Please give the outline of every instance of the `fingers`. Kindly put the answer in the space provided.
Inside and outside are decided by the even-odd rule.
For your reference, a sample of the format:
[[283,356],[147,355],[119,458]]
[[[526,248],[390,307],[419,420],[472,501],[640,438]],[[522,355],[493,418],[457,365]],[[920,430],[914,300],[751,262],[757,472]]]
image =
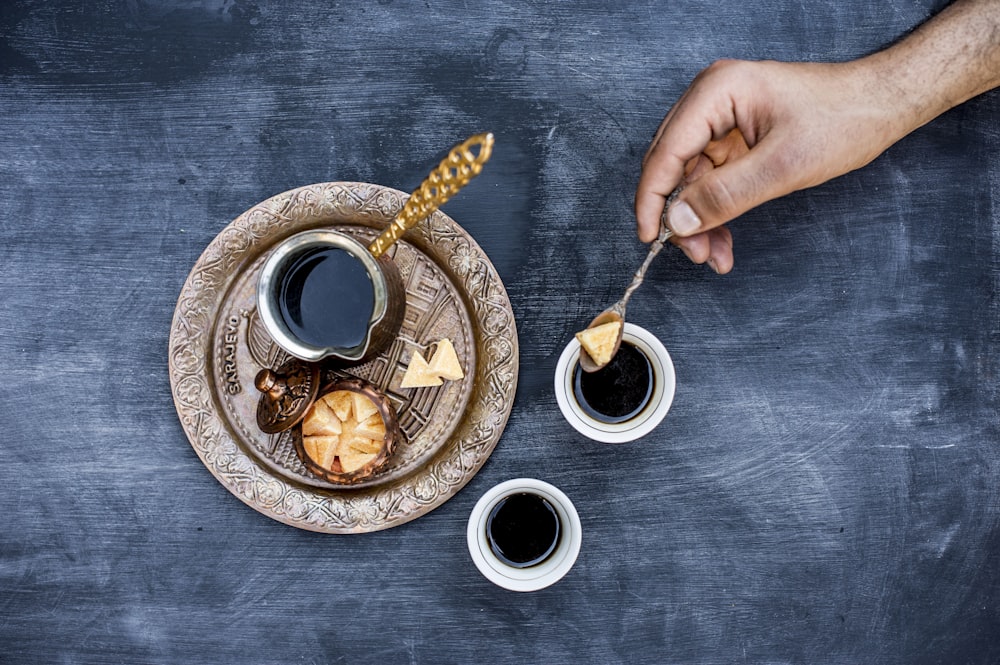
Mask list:
[[710,84],[711,71],[720,71],[720,67],[714,66],[701,75],[669,112],[660,128],[644,161],[635,199],[635,208],[639,237],[647,243],[656,237],[666,198],[681,182],[689,162],[703,153],[712,141],[721,141],[737,126],[731,98],[723,88]]
[[709,171],[715,168],[715,164],[713,163],[712,159],[703,154],[689,162],[684,178],[685,182],[690,183],[699,178]]
[[681,238],[673,237],[672,242],[680,248],[684,253],[693,263],[700,264],[705,263],[710,256],[711,252],[711,241],[708,232],[687,237]]
[[639,238],[644,242],[650,242],[656,238],[659,232],[660,220],[668,195],[678,186],[683,176],[686,162],[690,159],[673,154],[667,154],[650,162],[650,165],[643,169],[635,199],[635,208]]
[[687,237],[676,237],[671,241],[679,247],[692,262],[699,264],[707,263],[717,274],[725,274],[730,272],[734,264],[733,241],[730,231],[724,227],[719,227],[706,232]]
[[771,148],[770,142],[766,139],[743,156],[706,171],[696,180],[687,185],[668,211],[667,224],[679,236],[689,236],[713,229],[737,217],[760,204],[788,193],[794,189],[795,178],[788,176],[788,160]]
[[669,125],[678,108],[682,107],[689,96],[694,86],[694,81],[682,95],[673,106],[661,122],[642,160],[642,164],[644,167],[650,155],[658,144],[666,127]]
[[706,262],[717,273],[721,275],[726,274],[731,271],[734,264],[733,243],[732,235],[728,228],[723,226],[717,228],[710,232],[710,237],[712,238],[710,255]]

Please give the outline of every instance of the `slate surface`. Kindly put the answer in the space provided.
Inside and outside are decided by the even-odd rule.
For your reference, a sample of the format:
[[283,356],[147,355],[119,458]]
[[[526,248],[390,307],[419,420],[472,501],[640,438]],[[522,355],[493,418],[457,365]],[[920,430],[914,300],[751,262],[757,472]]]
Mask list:
[[[735,223],[737,269],[723,278],[667,249],[630,306],[631,319],[661,338],[673,355],[680,386],[668,419],[643,442],[611,447],[582,440],[560,417],[551,388],[556,359],[573,332],[618,295],[645,251],[634,235],[631,202],[641,156],[661,117],[698,71],[719,57],[845,60],[885,47],[941,8],[942,1],[805,3],[599,2],[246,2],[223,0],[40,2],[5,0],[0,10],[0,360],[6,376],[0,389],[0,663],[470,663],[994,663],[1000,661],[1000,472],[997,344],[1000,339],[1000,94],[984,94],[917,131],[863,170],[764,206]],[[186,440],[172,406],[166,359],[168,329],[179,289],[204,246],[238,213],[276,193],[311,182],[360,179],[410,191],[454,142],[483,129],[497,133],[497,149],[485,173],[445,208],[490,254],[511,295],[520,330],[521,379],[513,414],[497,450],[477,477],[448,503],[411,524],[365,536],[323,536],[276,523],[235,500],[205,469]],[[465,548],[465,522],[477,498],[498,481],[528,475],[555,483],[574,500],[583,520],[584,546],[576,567],[559,584],[532,595],[492,587],[475,569]]]

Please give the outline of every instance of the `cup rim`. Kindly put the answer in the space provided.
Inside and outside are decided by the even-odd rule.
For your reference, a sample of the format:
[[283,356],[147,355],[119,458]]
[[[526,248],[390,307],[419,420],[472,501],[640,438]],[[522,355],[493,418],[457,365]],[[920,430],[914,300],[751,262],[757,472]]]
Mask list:
[[[331,356],[348,361],[356,361],[362,358],[369,347],[374,328],[384,317],[388,309],[388,289],[384,275],[376,260],[364,245],[354,238],[334,230],[314,229],[292,235],[276,245],[262,267],[257,283],[257,306],[259,317],[275,343],[288,353],[302,360],[315,362]],[[274,290],[274,280],[280,277],[279,273],[283,263],[314,247],[337,247],[348,251],[361,261],[373,283],[375,303],[363,342],[356,346],[346,349],[308,344],[295,337],[284,322],[272,297]]]
[[[581,521],[573,503],[562,491],[547,482],[531,478],[515,478],[496,485],[487,491],[477,502],[470,515],[467,527],[467,542],[470,554],[476,567],[488,580],[501,587],[512,591],[527,592],[543,589],[562,579],[574,565],[580,551],[582,540]],[[540,564],[526,568],[515,568],[504,563],[491,552],[486,536],[486,520],[493,509],[504,497],[521,492],[533,493],[547,499],[559,515],[561,531],[559,544],[549,558]]]
[[671,357],[664,346],[653,334],[637,325],[625,322],[622,341],[628,341],[645,353],[653,368],[654,376],[654,393],[646,407],[635,418],[619,423],[605,423],[597,420],[585,413],[573,397],[573,376],[580,354],[580,343],[575,337],[571,339],[560,356],[554,376],[554,388],[559,408],[567,422],[581,434],[590,439],[604,443],[625,443],[643,437],[660,424],[671,407],[676,387],[676,377]]

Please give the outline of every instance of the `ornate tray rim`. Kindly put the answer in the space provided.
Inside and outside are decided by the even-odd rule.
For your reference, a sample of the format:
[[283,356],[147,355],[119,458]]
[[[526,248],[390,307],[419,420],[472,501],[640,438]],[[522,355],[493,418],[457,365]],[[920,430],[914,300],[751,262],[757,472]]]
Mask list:
[[[369,488],[324,490],[300,485],[275,476],[251,452],[227,422],[217,402],[212,363],[214,337],[221,308],[234,281],[254,260],[282,238],[304,229],[350,220],[377,226],[387,224],[409,196],[386,186],[357,182],[328,182],[308,185],[283,192],[251,207],[223,228],[207,246],[185,280],[174,311],[167,351],[172,397],[185,434],[202,463],[225,488],[256,511],[290,526],[323,533],[366,533],[394,527],[426,514],[456,494],[483,466],[497,444],[509,418],[518,379],[519,360],[516,326],[510,300],[494,266],[475,240],[451,218],[439,211],[407,233],[407,240],[426,251],[442,252],[450,278],[463,296],[471,318],[477,358],[475,382],[463,418],[442,450],[423,467],[398,480]],[[456,251],[445,257],[442,248],[446,242]]]

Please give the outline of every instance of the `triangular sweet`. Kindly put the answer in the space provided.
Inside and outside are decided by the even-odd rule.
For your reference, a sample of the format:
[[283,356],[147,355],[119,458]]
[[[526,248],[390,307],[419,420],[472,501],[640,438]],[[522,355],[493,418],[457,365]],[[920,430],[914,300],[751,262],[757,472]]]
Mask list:
[[346,420],[350,415],[353,407],[352,392],[344,390],[338,390],[324,396],[323,399],[331,408],[338,418],[342,421]]
[[303,438],[303,445],[306,456],[313,460],[318,462],[321,457],[319,453],[315,439],[317,437],[308,436]]
[[596,365],[601,366],[605,365],[610,361],[621,325],[621,321],[613,321],[579,332],[575,335],[580,344]]
[[405,388],[432,387],[442,385],[442,379],[430,371],[430,366],[419,351],[414,351],[413,356],[401,382],[401,387]]
[[339,435],[342,431],[342,425],[341,421],[326,402],[322,400],[317,400],[308,411],[304,420],[302,432],[304,436],[319,435]]
[[[339,445],[340,436],[312,436],[303,438],[303,445],[307,453],[317,464],[326,469],[330,469],[334,459],[337,456]],[[312,454],[310,454],[310,447],[312,447]]]
[[[377,454],[381,449],[383,444],[382,440],[378,440],[361,437],[354,437],[348,442],[347,447],[359,453],[372,454]],[[340,451],[343,452],[343,446]]]
[[355,420],[359,422],[364,421],[374,414],[378,413],[378,407],[370,398],[360,393],[352,393],[353,407],[353,412]]
[[340,463],[343,473],[351,473],[361,468],[377,456],[373,454],[358,452],[352,449],[341,451],[339,458]]
[[452,381],[461,379],[465,376],[452,342],[448,338],[444,338],[437,343],[437,347],[429,363],[429,368],[432,373],[443,379]]
[[385,425],[380,414],[376,413],[371,416],[363,422],[358,424],[358,426],[353,432],[357,435],[372,439],[383,439],[386,431]]

